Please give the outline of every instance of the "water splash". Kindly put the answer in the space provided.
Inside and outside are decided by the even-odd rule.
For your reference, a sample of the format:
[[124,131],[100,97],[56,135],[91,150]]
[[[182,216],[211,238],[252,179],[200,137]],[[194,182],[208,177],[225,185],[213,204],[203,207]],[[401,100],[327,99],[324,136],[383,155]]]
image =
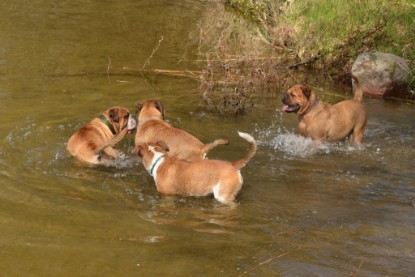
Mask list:
[[283,126],[282,122],[282,118],[280,115],[278,122],[272,122],[270,126],[264,129],[257,126],[256,131],[256,135],[259,145],[272,148],[277,155],[282,154],[284,159],[289,159],[309,157],[310,156],[319,154],[342,153],[351,153],[365,148],[365,145],[355,145],[348,139],[341,142],[335,142],[325,143],[314,141],[310,138],[306,138],[298,135],[296,130],[290,130]]

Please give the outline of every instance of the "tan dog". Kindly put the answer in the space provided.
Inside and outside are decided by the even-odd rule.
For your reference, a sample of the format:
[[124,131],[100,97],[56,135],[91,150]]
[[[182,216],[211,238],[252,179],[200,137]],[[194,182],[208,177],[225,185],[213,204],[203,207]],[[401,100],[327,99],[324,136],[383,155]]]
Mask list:
[[71,155],[82,161],[93,164],[110,165],[114,165],[114,162],[118,157],[119,152],[113,148],[115,144],[122,140],[127,133],[131,133],[135,128],[137,124],[136,119],[129,112],[126,108],[119,106],[114,106],[103,113],[75,132],[70,138],[67,144],[67,149]]
[[357,143],[362,143],[367,117],[364,107],[361,102],[363,98],[363,91],[360,85],[358,78],[352,75],[355,82],[355,95],[353,99],[342,101],[333,105],[320,101],[318,97],[314,94],[309,87],[299,85],[295,85],[288,90],[282,97],[282,101],[284,105],[282,110],[289,113],[294,112],[298,114],[299,120],[299,132],[301,136],[308,137],[320,141],[334,141],[341,140],[353,134],[353,140]]
[[191,161],[202,160],[204,159],[208,151],[220,144],[227,144],[228,140],[220,139],[216,140],[212,143],[204,144],[194,136],[180,129],[172,127],[172,126],[164,121],[164,108],[160,101],[153,100],[148,100],[138,104],[137,108],[138,120],[138,126],[135,138],[135,147],[137,147],[144,143],[156,143],[159,141],[164,141],[168,146],[170,150],[168,155],[172,157],[176,157],[180,159]]
[[254,155],[256,151],[256,143],[253,137],[245,133],[238,132],[239,135],[250,143],[250,147],[248,152],[244,158],[235,162],[231,162],[219,160],[202,160],[190,162],[167,156],[169,150],[166,144],[162,142],[139,145],[135,150],[135,154],[141,157],[141,161],[146,169],[154,178],[156,187],[159,192],[168,195],[197,196],[205,196],[212,193],[217,200],[223,203],[229,203],[233,201],[241,188],[243,180],[240,171]]

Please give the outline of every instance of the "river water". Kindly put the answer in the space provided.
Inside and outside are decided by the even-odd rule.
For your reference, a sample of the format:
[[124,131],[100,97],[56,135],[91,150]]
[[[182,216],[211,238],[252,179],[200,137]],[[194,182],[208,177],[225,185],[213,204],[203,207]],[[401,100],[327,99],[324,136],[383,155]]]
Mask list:
[[[151,75],[106,74],[108,67],[187,69],[189,65],[181,63],[189,33],[194,30],[206,10],[212,8],[210,1],[169,1],[165,0],[119,1],[75,0],[71,1],[12,0],[0,3],[0,247],[0,276],[355,276],[415,276],[415,110],[413,105],[403,102],[366,99],[365,104],[369,117],[363,146],[358,148],[347,142],[317,145],[296,136],[297,116],[281,114],[280,92],[257,100],[254,109],[247,116],[226,118],[205,111],[199,103],[198,83],[193,80]],[[118,168],[90,167],[75,161],[65,150],[67,140],[74,131],[112,105],[124,105],[134,112],[136,103],[147,98],[159,98],[165,106],[167,120],[175,126],[187,130],[206,142],[222,137],[230,140],[230,145],[216,148],[208,157],[230,160],[239,159],[247,150],[247,144],[237,136],[237,130],[251,133],[258,141],[258,155],[242,170],[244,185],[233,208],[221,205],[211,197],[197,198],[165,197],[158,193],[151,178],[141,165]],[[331,90],[325,99],[335,102],[350,97],[347,91]],[[127,154],[132,150],[133,140],[131,135],[118,146]],[[321,88],[320,94],[324,100],[328,88]]]

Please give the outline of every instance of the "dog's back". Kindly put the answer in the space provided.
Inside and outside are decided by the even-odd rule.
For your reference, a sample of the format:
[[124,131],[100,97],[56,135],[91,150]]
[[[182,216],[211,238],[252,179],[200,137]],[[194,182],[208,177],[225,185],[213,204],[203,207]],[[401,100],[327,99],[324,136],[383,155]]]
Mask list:
[[208,144],[204,144],[198,139],[189,133],[183,130],[174,127],[164,121],[164,107],[160,101],[152,100],[147,100],[137,105],[137,110],[139,121],[139,125],[135,138],[135,148],[144,143],[156,143],[163,140],[168,146],[170,150],[168,155],[172,157],[176,157],[180,159],[191,161],[203,160],[205,157],[207,152],[218,145],[228,143],[226,140],[220,139]]
[[325,124],[329,127],[326,132],[327,140],[340,140],[352,134],[355,141],[362,144],[364,132],[367,119],[367,115],[363,103],[363,91],[359,79],[355,75],[351,75],[354,81],[354,87],[355,89],[354,98],[342,101],[327,107],[327,110],[330,110],[330,116]]
[[159,119],[148,121],[138,127],[137,131],[135,144],[139,145],[143,143],[156,143],[162,140],[167,144],[170,150],[169,152],[169,156],[175,157],[186,160],[200,160],[204,158],[204,155],[202,149],[204,145],[200,140],[188,133],[180,129],[173,127],[169,124]]
[[103,132],[99,132],[96,127],[99,123],[94,120],[92,121],[79,129],[72,135],[68,141],[67,146],[67,150],[71,155],[76,157],[81,160],[91,163],[97,163],[96,158],[96,153],[100,150],[100,146],[105,143],[105,135]]

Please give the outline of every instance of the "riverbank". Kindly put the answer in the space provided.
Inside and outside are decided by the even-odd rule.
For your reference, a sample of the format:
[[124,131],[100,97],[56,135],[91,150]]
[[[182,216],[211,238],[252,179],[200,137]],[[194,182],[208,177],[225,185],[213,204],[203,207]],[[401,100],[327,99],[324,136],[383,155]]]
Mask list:
[[[392,53],[405,59],[413,72],[415,68],[415,35],[412,31],[415,26],[415,4],[408,0],[399,1],[392,5],[386,0],[377,1],[309,0],[300,1],[290,0],[258,1],[244,0],[228,0],[217,2],[216,8],[206,13],[197,29],[193,34],[193,41],[197,43],[198,53],[206,67],[201,79],[201,94],[208,107],[223,113],[241,114],[249,110],[253,103],[252,98],[261,93],[273,93],[292,81],[306,81],[306,74],[303,78],[301,72],[311,71],[315,74],[333,81],[339,85],[349,85],[349,73],[352,65],[358,54],[369,51],[378,51]],[[415,79],[411,77],[411,87],[415,87]],[[293,77],[292,70],[298,71]]]

